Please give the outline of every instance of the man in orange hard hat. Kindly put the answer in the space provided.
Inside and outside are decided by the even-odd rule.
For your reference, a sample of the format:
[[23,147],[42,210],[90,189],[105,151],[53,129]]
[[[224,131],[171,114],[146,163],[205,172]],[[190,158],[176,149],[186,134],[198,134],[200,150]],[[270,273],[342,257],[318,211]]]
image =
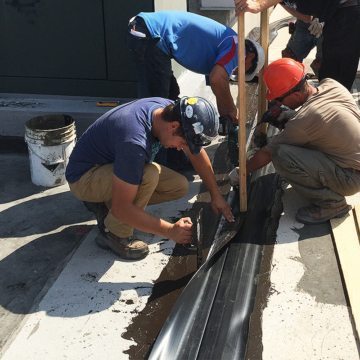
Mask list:
[[275,136],[247,162],[247,172],[251,173],[272,161],[277,173],[287,180],[298,193],[309,201],[310,205],[299,209],[296,215],[298,221],[307,224],[315,224],[324,222],[332,218],[344,216],[351,208],[346,202],[345,196],[352,195],[360,191],[360,111],[352,96],[347,89],[335,80],[328,78],[322,80],[317,88],[308,83],[305,74],[304,65],[289,58],[282,58],[272,63],[264,69],[263,78],[267,88],[267,99],[277,104],[291,109],[291,118],[271,109],[266,113],[262,120],[282,130],[279,134]]

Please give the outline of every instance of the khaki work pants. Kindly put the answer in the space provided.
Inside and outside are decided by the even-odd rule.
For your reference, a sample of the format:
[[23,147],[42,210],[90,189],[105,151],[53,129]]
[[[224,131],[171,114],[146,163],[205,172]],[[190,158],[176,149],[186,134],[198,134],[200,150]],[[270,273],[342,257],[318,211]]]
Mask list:
[[[156,204],[181,198],[188,192],[189,186],[188,180],[182,175],[164,166],[155,163],[145,164],[142,182],[139,186],[137,194],[134,201],[135,205],[143,209],[148,205]],[[108,208],[111,209],[112,193],[113,167],[112,163],[107,165],[97,166],[93,167],[87,172],[76,182],[69,184],[71,191],[79,200],[91,202],[105,202]],[[128,237],[133,235],[133,227],[121,222],[113,216],[110,210],[104,222],[107,229],[112,233],[120,237]]]
[[360,191],[360,171],[343,168],[337,165],[327,156],[323,153],[318,151],[296,146],[280,144],[272,147],[272,160],[277,173],[287,180],[298,193],[306,198],[313,204],[325,208],[331,208],[340,206],[346,203],[344,196],[352,195]]

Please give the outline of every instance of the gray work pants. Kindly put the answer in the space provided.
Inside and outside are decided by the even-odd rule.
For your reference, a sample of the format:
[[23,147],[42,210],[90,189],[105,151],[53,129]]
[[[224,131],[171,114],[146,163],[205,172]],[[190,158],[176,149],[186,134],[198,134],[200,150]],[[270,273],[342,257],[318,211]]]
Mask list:
[[344,196],[352,195],[360,191],[360,171],[343,168],[337,165],[325,154],[318,151],[296,146],[282,144],[272,147],[272,160],[277,173],[287,180],[299,194],[309,200],[310,203],[324,208],[341,206],[346,203]]

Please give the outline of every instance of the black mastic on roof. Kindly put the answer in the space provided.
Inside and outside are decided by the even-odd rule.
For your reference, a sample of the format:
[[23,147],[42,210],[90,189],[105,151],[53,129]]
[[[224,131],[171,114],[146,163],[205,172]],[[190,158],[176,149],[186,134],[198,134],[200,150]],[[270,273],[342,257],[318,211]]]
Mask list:
[[[240,229],[230,242],[219,250],[216,254],[206,261],[192,278],[175,304],[173,309],[158,336],[149,355],[149,360],[162,359],[187,359],[191,360],[200,359],[243,359],[245,355],[249,325],[250,314],[252,313],[256,290],[256,277],[258,273],[262,256],[263,245],[274,241],[281,211],[281,189],[279,176],[275,174],[269,174],[256,179],[249,185],[248,200],[248,212],[240,214]],[[234,196],[234,202],[238,201],[239,196]]]

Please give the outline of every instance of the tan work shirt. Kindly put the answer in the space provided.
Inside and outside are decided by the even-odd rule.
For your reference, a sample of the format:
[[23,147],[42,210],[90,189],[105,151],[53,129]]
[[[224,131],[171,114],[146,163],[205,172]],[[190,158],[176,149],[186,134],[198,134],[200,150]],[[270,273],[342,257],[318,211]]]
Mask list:
[[354,99],[347,89],[333,79],[327,78],[320,82],[317,93],[311,96],[303,105],[299,110],[294,118],[287,123],[284,130],[279,134],[273,137],[268,145],[270,149],[275,144],[286,144],[298,146],[316,150],[326,154],[338,165],[343,168],[351,168],[360,170],[360,111]]

